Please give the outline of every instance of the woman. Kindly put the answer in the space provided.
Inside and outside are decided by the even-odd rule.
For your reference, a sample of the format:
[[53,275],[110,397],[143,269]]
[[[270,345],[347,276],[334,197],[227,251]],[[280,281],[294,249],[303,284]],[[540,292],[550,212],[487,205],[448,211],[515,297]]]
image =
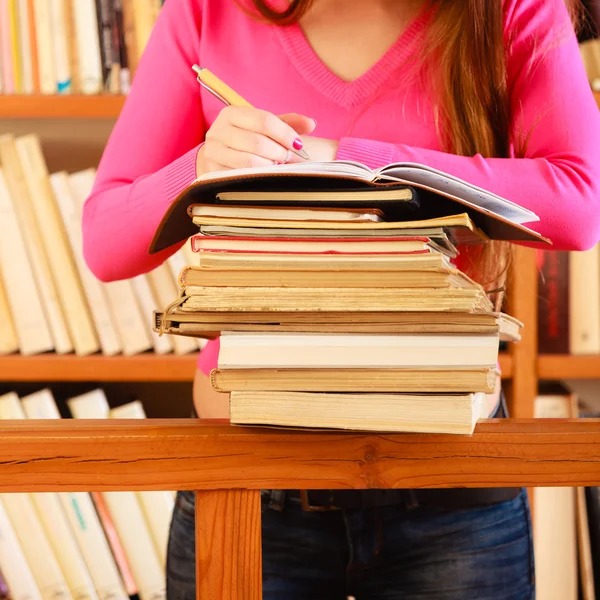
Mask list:
[[[600,137],[600,119],[583,70],[572,24],[563,0],[246,0],[167,0],[137,71],[133,88],[103,156],[94,189],[84,210],[85,255],[90,268],[104,281],[134,276],[158,266],[175,248],[150,257],[148,244],[168,204],[195,178],[204,172],[298,160],[289,150],[303,146],[313,160],[351,159],[375,167],[394,161],[415,161],[439,168],[531,208],[542,219],[534,226],[560,249],[590,249],[600,238],[600,168],[596,155]],[[534,597],[534,585],[530,522],[525,492],[511,489],[336,493],[309,495],[308,503],[326,510],[306,511],[298,492],[263,493],[264,598],[294,600],[342,599],[351,594],[360,599],[526,600]],[[194,598],[194,540],[192,495],[180,492],[173,520],[169,549],[167,588],[169,599]],[[227,401],[211,390],[206,375],[215,364],[218,343],[211,343],[201,355],[194,390],[196,414],[206,418],[227,416]],[[206,66],[258,108],[226,107],[199,87],[190,68],[195,63]],[[505,248],[494,243],[488,253],[463,266],[494,287],[501,273],[487,268],[504,264]],[[488,414],[502,416],[499,388],[489,399]]]

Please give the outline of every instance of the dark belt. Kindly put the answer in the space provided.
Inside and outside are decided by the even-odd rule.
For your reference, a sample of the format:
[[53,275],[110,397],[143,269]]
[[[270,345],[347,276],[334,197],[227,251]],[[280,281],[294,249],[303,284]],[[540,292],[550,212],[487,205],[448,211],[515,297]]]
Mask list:
[[[285,503],[285,497],[300,498],[304,510],[309,511],[347,510],[372,508],[399,505],[409,509],[421,506],[447,510],[459,510],[491,505],[514,499],[519,495],[521,488],[445,488],[441,489],[409,489],[363,490],[297,490],[275,493],[270,504],[275,510],[282,510]],[[499,404],[491,418],[506,418],[508,414],[503,394],[501,395]]]

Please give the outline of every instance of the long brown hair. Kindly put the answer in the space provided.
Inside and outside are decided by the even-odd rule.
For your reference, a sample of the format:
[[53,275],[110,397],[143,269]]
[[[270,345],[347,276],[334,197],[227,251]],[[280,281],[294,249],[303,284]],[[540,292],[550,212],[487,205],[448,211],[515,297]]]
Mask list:
[[[527,135],[515,139],[511,135],[512,126],[507,84],[506,51],[502,0],[426,0],[426,4],[433,9],[423,48],[422,65],[431,67],[431,84],[435,95],[440,139],[444,150],[450,153],[467,156],[478,154],[485,158],[508,158],[512,146],[517,157],[525,156]],[[466,252],[466,271],[489,290],[500,288],[504,283],[511,256],[511,245],[493,240],[484,246],[469,248]],[[293,24],[308,11],[314,0],[292,0],[284,11],[278,12],[270,6],[267,0],[251,0],[263,18],[280,25]],[[574,18],[578,15],[578,0],[565,0]]]

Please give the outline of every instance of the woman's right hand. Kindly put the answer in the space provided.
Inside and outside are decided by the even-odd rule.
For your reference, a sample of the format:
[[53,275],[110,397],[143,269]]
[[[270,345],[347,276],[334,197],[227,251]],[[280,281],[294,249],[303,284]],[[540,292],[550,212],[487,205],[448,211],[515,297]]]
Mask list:
[[196,163],[197,177],[204,173],[231,169],[263,167],[285,162],[297,162],[303,160],[294,154],[289,155],[288,150],[301,149],[303,145],[300,136],[309,134],[316,128],[316,122],[311,118],[296,114],[289,114],[277,116],[269,112],[251,107],[228,106],[223,108],[206,134],[204,143],[198,153]]

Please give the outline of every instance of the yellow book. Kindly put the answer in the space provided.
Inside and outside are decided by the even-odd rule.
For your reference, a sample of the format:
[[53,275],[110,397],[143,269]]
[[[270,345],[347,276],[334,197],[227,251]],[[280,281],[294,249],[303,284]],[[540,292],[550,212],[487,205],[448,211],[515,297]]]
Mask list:
[[22,82],[22,67],[21,63],[22,59],[19,49],[19,27],[17,7],[17,0],[7,0],[8,4],[9,23],[10,31],[10,42],[13,67],[14,88],[16,93],[23,93]]

